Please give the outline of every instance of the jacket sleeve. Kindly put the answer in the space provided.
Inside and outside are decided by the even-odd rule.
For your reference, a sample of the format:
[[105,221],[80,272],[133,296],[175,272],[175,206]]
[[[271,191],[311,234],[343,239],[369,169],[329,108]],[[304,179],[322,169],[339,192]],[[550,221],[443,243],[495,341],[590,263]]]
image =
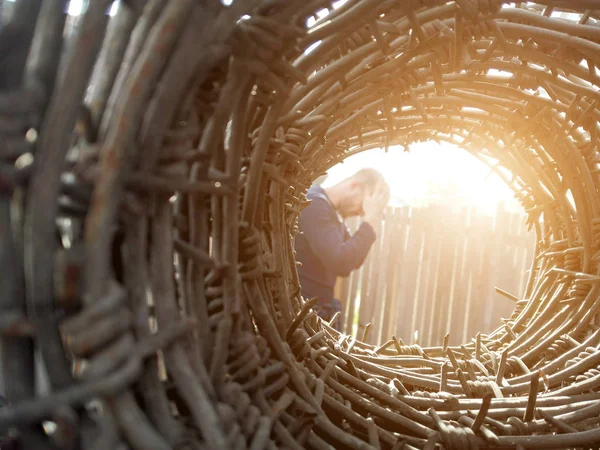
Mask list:
[[299,227],[305,236],[312,250],[326,266],[331,268],[337,276],[346,276],[353,270],[358,268],[364,261],[370,249],[376,238],[373,228],[368,223],[362,223],[356,233],[346,240],[345,229],[339,222],[336,215],[332,213],[330,205],[325,200],[319,199],[314,199],[309,206],[303,210],[299,220]]

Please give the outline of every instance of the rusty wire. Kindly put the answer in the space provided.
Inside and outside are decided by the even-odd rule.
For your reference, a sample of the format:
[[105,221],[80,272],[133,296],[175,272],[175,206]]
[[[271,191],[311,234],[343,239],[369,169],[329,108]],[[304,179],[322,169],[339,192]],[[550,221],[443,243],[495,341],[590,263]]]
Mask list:
[[[71,34],[65,32],[64,1],[16,2],[8,25],[0,30],[0,44],[16,36],[23,44],[0,56],[0,224],[2,366],[8,407],[0,408],[0,431],[5,439],[21,440],[25,448],[241,449],[286,448],[589,448],[600,442],[600,278],[599,115],[600,5],[594,0],[515,2],[496,0],[348,1],[334,8],[331,2],[237,0],[226,6],[217,1],[168,0],[124,1],[110,21],[105,12],[111,1],[93,0]],[[493,332],[455,347],[406,345],[394,337],[378,348],[337,332],[312,312],[313,301],[301,298],[292,246],[299,212],[307,203],[304,194],[311,181],[347,156],[372,148],[409,147],[414,142],[434,140],[455,143],[490,165],[516,194],[537,234],[536,255],[525,292],[518,296],[514,313]],[[47,373],[48,393],[36,390],[35,379]],[[54,422],[51,433],[39,425]]]

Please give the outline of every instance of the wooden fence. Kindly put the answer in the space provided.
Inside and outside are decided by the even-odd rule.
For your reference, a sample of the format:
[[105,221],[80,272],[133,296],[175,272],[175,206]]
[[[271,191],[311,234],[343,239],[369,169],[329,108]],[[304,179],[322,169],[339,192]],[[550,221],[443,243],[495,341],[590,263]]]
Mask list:
[[[393,335],[403,340],[405,344],[416,343],[425,346],[441,344],[446,333],[450,334],[450,344],[457,344],[467,341],[479,331],[486,333],[501,325],[501,318],[509,316],[515,305],[514,301],[496,292],[495,286],[518,297],[524,291],[535,246],[535,233],[526,231],[524,214],[506,211],[501,205],[494,215],[486,215],[473,208],[459,208],[446,205],[433,205],[425,208],[398,207],[389,209],[379,232],[378,238],[362,268],[339,281],[335,291],[343,305],[344,332],[362,338],[367,324],[371,323],[366,340],[374,344],[383,343]],[[348,224],[351,230],[357,226],[357,221]]]

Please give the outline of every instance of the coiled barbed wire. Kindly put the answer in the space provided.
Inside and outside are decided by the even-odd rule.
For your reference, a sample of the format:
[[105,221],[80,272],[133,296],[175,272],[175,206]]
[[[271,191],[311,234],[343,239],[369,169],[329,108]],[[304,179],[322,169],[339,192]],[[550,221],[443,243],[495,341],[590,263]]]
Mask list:
[[[52,446],[91,448],[375,448],[473,448],[480,446],[571,448],[598,441],[597,414],[590,409],[598,398],[598,298],[597,95],[598,14],[590,2],[421,1],[404,4],[363,0],[340,4],[237,0],[229,4],[154,0],[123,3],[109,20],[103,2],[91,2],[73,36],[63,34],[65,18],[61,2],[18,2],[9,29],[0,28],[0,47],[11,35],[34,36],[31,51],[15,48],[0,57],[1,267],[6,271],[0,294],[2,340],[9,406],[0,410],[0,430],[23,440],[27,449]],[[529,216],[528,224],[542,232],[530,284],[508,320],[495,331],[459,346],[422,347],[392,339],[376,347],[337,332],[313,312],[314,300],[301,298],[291,241],[312,180],[348,156],[373,147],[391,148],[432,140],[452,142],[512,173],[506,179]],[[52,390],[44,397],[34,390],[33,375],[48,371]],[[49,420],[57,426],[51,440],[40,424]],[[33,365],[33,343],[41,356],[43,369]]]

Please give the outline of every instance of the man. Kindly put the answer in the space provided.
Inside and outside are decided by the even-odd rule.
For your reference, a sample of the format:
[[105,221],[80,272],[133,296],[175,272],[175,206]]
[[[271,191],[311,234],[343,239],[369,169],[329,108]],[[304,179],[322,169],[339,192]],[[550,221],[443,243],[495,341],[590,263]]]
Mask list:
[[[296,258],[301,264],[298,269],[302,293],[305,298],[318,297],[318,302],[315,308],[322,318],[329,321],[337,311],[341,311],[341,304],[334,296],[334,288],[337,276],[347,276],[353,270],[361,266],[376,238],[376,232],[383,217],[383,212],[389,200],[389,188],[379,171],[367,168],[359,171],[352,176],[329,188],[314,186],[308,190],[307,196],[311,203],[302,212],[299,219],[299,233],[295,240]],[[357,231],[351,237],[343,221],[351,216],[361,216],[363,220]],[[339,330],[339,321],[333,326]]]

